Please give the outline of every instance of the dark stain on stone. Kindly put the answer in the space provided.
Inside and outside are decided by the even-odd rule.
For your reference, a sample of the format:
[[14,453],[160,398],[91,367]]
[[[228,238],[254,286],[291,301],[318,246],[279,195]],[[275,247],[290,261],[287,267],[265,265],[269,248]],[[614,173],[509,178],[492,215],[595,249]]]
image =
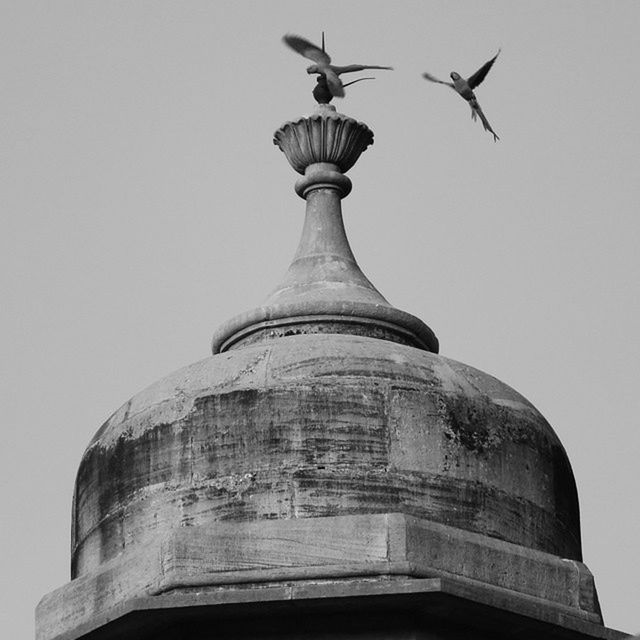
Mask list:
[[441,406],[445,415],[447,427],[444,432],[445,437],[460,444],[470,451],[479,454],[485,453],[500,448],[505,441],[522,443],[532,438],[536,430],[535,425],[529,426],[525,416],[520,412],[515,415],[514,410],[508,407],[497,404],[484,396],[473,397],[461,396],[442,396]]
[[240,390],[198,398],[188,420],[189,429],[194,433],[194,468],[198,473],[214,475],[237,473],[244,469],[260,468],[265,465],[276,466],[343,464],[356,464],[363,456],[365,460],[386,460],[388,449],[384,419],[384,396],[377,387],[362,391],[362,386],[343,385],[339,394],[332,385],[317,384],[258,390]]
[[297,504],[296,511],[299,517],[318,517],[365,513],[385,513],[392,510],[482,534],[568,558],[578,559],[581,550],[574,537],[568,535],[573,525],[558,520],[556,515],[530,502],[478,482],[430,474],[412,474],[361,469],[336,472],[305,469],[294,474],[292,480],[296,485]]
[[552,467],[554,471],[553,480],[553,490],[557,513],[563,515],[566,519],[563,523],[566,529],[565,535],[570,537],[577,551],[573,558],[578,560],[582,560],[580,532],[580,517],[577,494],[577,490],[574,475],[563,447],[559,444],[552,447],[551,455],[553,459]]
[[124,544],[118,514],[124,511],[136,491],[155,484],[171,482],[189,485],[191,470],[190,435],[187,431],[171,424],[161,423],[133,438],[127,431],[120,435],[112,447],[94,446],[86,452],[79,467],[76,484],[78,488],[76,499],[78,517],[74,529],[75,537],[72,541],[72,548],[76,548],[91,531],[97,527],[101,538],[100,546],[101,560],[105,560],[119,552]]
[[193,505],[199,501],[199,496],[195,491],[191,491],[183,494],[180,498],[182,507],[189,507]]
[[[325,376],[285,385],[218,392],[195,398],[191,412],[175,423],[153,423],[154,413],[150,411],[146,428],[134,433],[125,431],[108,447],[99,441],[87,451],[81,463],[76,484],[73,565],[74,577],[83,572],[84,557],[100,557],[101,562],[118,554],[126,542],[123,521],[141,540],[154,527],[182,526],[214,521],[247,521],[263,519],[399,511],[571,558],[580,557],[579,527],[575,483],[563,449],[551,431],[546,431],[539,415],[480,395],[446,394],[432,384],[422,399],[410,376],[365,377],[359,366],[367,364],[355,358],[348,370],[331,377],[331,363],[324,363]],[[535,503],[496,489],[490,482],[471,482],[455,472],[455,466],[468,461],[484,464],[477,456],[499,456],[488,463],[508,462],[515,442],[532,451],[549,470],[555,501]],[[444,473],[434,476],[418,458],[414,469],[391,471],[391,429],[394,437],[413,442],[423,430],[431,429],[438,447],[446,437]],[[407,408],[428,406],[428,410],[405,413],[390,426],[389,393],[404,397]]]

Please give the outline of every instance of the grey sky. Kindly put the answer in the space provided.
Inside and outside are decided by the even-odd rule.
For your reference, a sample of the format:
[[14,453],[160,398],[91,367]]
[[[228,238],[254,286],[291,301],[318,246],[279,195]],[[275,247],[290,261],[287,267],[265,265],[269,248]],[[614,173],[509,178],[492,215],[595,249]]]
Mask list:
[[[257,305],[278,282],[295,251],[305,204],[292,192],[296,176],[270,138],[277,127],[312,111],[313,79],[304,72],[308,63],[280,43],[284,32],[298,33],[318,43],[324,28],[333,61],[393,65],[395,70],[349,88],[337,109],[370,125],[377,138],[350,173],[355,190],[343,203],[347,231],[362,270],[393,304],[423,319],[439,336],[442,354],[487,371],[519,390],[541,410],[563,441],[573,465],[580,495],[585,562],[595,575],[607,625],[630,631],[640,631],[638,566],[640,417],[639,186],[640,167],[638,2],[375,2],[65,1],[0,3],[1,292],[3,448],[2,627],[15,638],[33,635],[33,609],[40,596],[68,581],[70,505],[75,472],[84,448],[105,418],[136,392],[179,367],[207,356],[212,330],[233,315]],[[424,70],[446,79],[452,69],[467,77],[500,48],[503,52],[476,95],[501,141],[495,144],[456,94],[419,77]]]

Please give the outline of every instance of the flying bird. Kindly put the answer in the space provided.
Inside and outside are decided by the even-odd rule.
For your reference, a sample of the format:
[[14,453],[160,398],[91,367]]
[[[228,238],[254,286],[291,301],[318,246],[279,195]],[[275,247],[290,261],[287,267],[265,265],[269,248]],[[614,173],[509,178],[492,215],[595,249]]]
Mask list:
[[343,66],[331,65],[331,58],[326,52],[324,46],[324,33],[322,40],[322,48],[299,36],[291,34],[283,36],[283,40],[290,48],[315,63],[307,68],[307,74],[318,74],[318,85],[323,79],[329,91],[328,102],[334,97],[345,97],[344,87],[359,81],[357,80],[344,85],[339,76],[345,73],[358,72],[370,69],[378,69],[391,70],[392,67],[384,66],[355,64]]
[[478,116],[482,122],[485,131],[489,131],[494,137],[494,141],[500,140],[490,125],[479,104],[473,90],[484,80],[494,63],[500,53],[499,49],[497,54],[467,79],[462,78],[456,71],[451,72],[450,76],[453,81],[452,83],[439,80],[433,76],[426,72],[422,74],[424,78],[432,82],[443,84],[452,88],[464,98],[469,104],[471,108],[471,114],[474,122]]

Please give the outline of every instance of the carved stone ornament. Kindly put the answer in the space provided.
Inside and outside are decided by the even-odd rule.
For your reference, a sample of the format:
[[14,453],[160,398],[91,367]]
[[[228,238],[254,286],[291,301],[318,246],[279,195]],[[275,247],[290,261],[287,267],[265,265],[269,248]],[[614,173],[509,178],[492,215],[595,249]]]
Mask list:
[[344,173],[354,165],[363,151],[373,143],[373,132],[364,124],[342,114],[338,114],[332,105],[320,104],[312,116],[286,123],[274,133],[274,142],[283,152],[294,170],[303,175],[308,166],[317,163],[327,163],[335,165]]

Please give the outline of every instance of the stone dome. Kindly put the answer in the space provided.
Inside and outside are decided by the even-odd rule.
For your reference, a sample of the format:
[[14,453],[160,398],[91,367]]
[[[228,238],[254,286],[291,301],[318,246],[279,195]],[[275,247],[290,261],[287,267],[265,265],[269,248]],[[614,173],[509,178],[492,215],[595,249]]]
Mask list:
[[365,336],[312,334],[285,337],[219,354],[179,370],[132,398],[103,424],[84,455],[77,478],[73,529],[73,575],[78,576],[130,549],[141,548],[175,528],[235,522],[397,512],[466,530],[566,558],[581,560],[577,493],[565,450],[547,422],[531,404],[507,385],[469,366],[420,349]]

